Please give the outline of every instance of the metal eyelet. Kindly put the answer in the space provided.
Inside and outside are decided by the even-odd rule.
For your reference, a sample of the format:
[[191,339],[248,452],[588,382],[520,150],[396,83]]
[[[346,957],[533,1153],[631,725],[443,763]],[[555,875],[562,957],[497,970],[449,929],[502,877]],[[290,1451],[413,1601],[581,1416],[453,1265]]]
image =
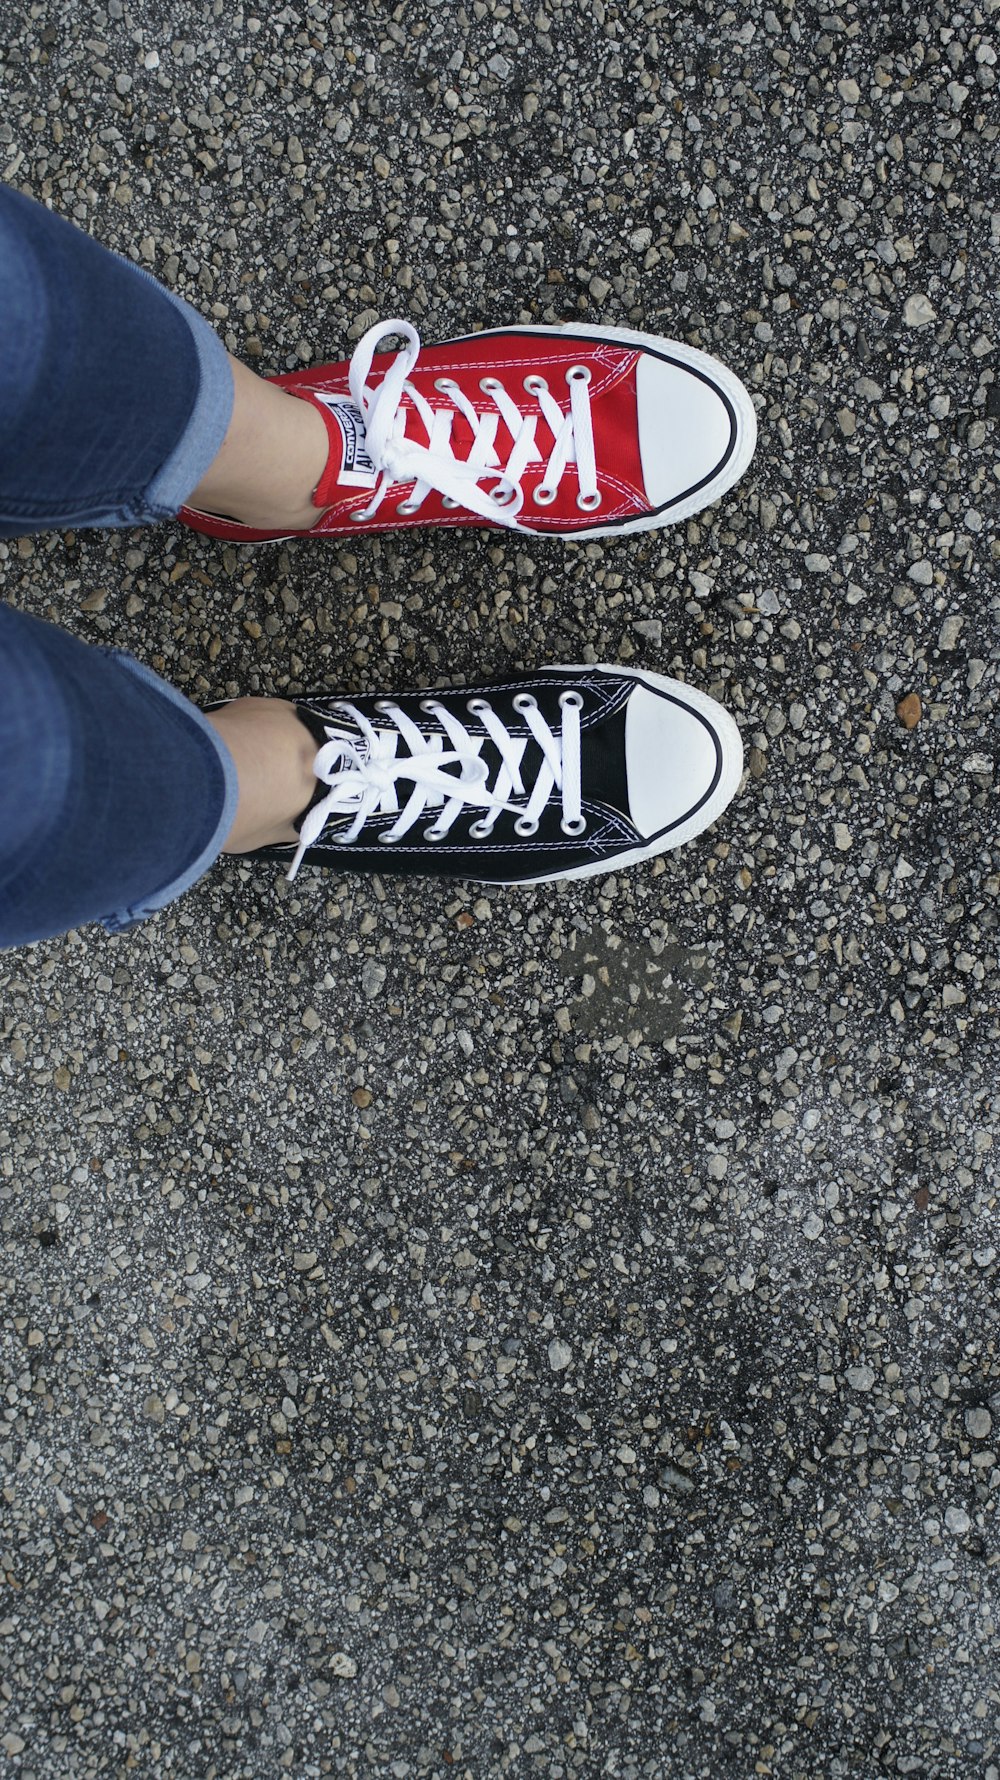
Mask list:
[[442,496],[442,504],[445,509],[450,511],[458,508],[460,504],[457,500],[449,496]]
[[433,826],[424,830],[422,839],[426,842],[435,842],[445,838],[445,832]]
[[441,393],[449,394],[457,388],[458,386],[454,380],[449,378],[440,378],[435,380],[434,387]]
[[555,501],[557,493],[556,489],[540,485],[533,490],[532,499],[537,506],[548,506]]
[[601,506],[602,498],[600,491],[596,491],[592,494],[577,494],[576,503],[579,509],[587,512],[594,511]]
[[379,843],[385,845],[390,845],[395,843],[400,837],[396,835],[388,832],[383,832],[378,836]]
[[566,381],[582,382],[588,384],[591,382],[591,373],[588,367],[581,365],[577,365],[570,368],[566,373]]
[[419,709],[426,714],[434,716],[438,715],[440,711],[440,706],[439,702],[431,699],[421,699],[419,702]]
[[502,383],[497,378],[491,377],[487,377],[480,380],[479,387],[484,393],[491,394],[503,388]]
[[469,825],[468,832],[469,837],[474,839],[487,838],[492,831],[492,825],[484,819],[474,821]]
[[490,709],[488,702],[484,699],[475,697],[466,701],[466,708],[469,713],[473,715],[480,715]]
[[560,822],[561,831],[568,836],[580,836],[585,832],[587,825],[586,819],[582,816],[575,819],[562,818]]
[[369,516],[367,512],[363,510],[355,510],[350,513],[349,517],[352,522],[361,523],[365,521]]
[[516,499],[517,493],[517,489],[512,487],[505,490],[501,488],[491,491],[491,498],[498,506],[505,507],[509,506]]
[[514,695],[512,702],[515,710],[522,712],[537,708],[537,702],[531,694],[525,693],[519,693]]
[[418,511],[418,504],[410,500],[406,500],[396,505],[396,511],[399,516],[410,516]]
[[575,691],[564,691],[559,696],[559,706],[564,709],[569,708],[582,709],[584,701],[582,695]]
[[530,819],[525,816],[516,818],[514,825],[515,833],[521,837],[529,837],[537,832],[539,824],[537,819]]
[[548,388],[547,381],[539,375],[531,374],[523,379],[523,388],[530,394],[535,395],[547,392]]
[[384,699],[377,699],[374,704],[374,710],[381,714],[387,714],[390,710],[390,702]]

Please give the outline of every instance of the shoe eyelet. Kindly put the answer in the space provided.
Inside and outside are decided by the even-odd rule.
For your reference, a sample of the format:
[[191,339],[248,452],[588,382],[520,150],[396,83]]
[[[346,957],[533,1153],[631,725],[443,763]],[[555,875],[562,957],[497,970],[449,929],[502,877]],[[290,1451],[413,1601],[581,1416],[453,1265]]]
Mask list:
[[349,517],[352,522],[361,523],[368,519],[369,515],[365,510],[354,510],[350,513]]
[[565,709],[569,708],[582,709],[584,701],[581,693],[574,691],[563,691],[559,697],[559,704],[561,708]]
[[525,816],[519,816],[514,823],[514,830],[518,836],[526,838],[536,833],[539,826],[538,820],[529,818]]
[[466,709],[470,714],[478,716],[488,711],[490,707],[487,700],[478,697],[474,697],[466,701]]
[[537,506],[549,506],[555,501],[557,492],[554,488],[550,488],[540,485],[533,490],[532,499]]
[[399,837],[391,832],[383,832],[378,837],[379,844],[384,845],[390,845],[395,843]]
[[586,819],[582,816],[575,819],[561,818],[560,827],[563,833],[568,836],[577,837],[585,832],[587,825]]
[[478,819],[469,824],[468,832],[469,838],[480,839],[487,838],[492,832],[492,824],[488,823],[485,819]]
[[418,511],[418,504],[410,500],[405,500],[397,505],[396,510],[397,514],[401,516],[411,516]]
[[576,503],[579,509],[586,512],[594,511],[601,506],[602,498],[600,491],[596,491],[592,494],[577,494]]
[[435,380],[434,385],[435,389],[444,394],[451,394],[458,386],[453,379],[441,377]]
[[498,488],[491,491],[491,498],[499,507],[507,507],[517,498],[517,488],[511,487],[507,489]]
[[512,702],[514,709],[520,712],[525,712],[529,710],[537,708],[537,702],[531,694],[527,693],[518,693],[513,696]]
[[452,497],[448,496],[442,496],[442,504],[445,509],[450,511],[455,510],[459,507],[460,503]]
[[566,372],[566,380],[569,382],[581,382],[587,384],[591,382],[591,373],[588,367],[581,365],[575,365]]
[[523,388],[530,394],[535,395],[547,392],[548,386],[546,379],[536,374],[531,374],[523,379]]
[[390,712],[390,702],[384,699],[377,699],[374,704],[374,709],[377,713],[386,714]]
[[439,841],[445,838],[445,832],[442,830],[432,825],[423,831],[423,841],[432,843]]
[[497,378],[491,377],[481,378],[479,385],[481,391],[488,394],[492,394],[502,389],[503,385]]
[[419,708],[423,713],[434,716],[438,715],[440,710],[440,706],[438,702],[432,699],[421,699],[419,703]]

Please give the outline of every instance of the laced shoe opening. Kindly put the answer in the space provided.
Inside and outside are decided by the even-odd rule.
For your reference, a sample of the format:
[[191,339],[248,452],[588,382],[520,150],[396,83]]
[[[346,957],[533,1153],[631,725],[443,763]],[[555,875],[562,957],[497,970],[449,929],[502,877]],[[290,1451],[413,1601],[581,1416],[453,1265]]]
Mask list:
[[[546,378],[536,371],[523,376],[521,402],[499,376],[486,374],[475,383],[447,374],[430,383],[410,379],[420,353],[420,337],[412,324],[398,319],[375,325],[359,342],[348,369],[351,398],[364,422],[365,451],[378,479],[368,504],[349,515],[356,525],[375,518],[389,490],[409,483],[411,491],[395,508],[399,519],[415,517],[432,489],[441,498],[446,512],[462,511],[476,514],[490,524],[525,529],[519,517],[525,502],[524,474],[540,462],[542,467],[532,500],[538,508],[554,506],[565,478],[574,477],[579,491],[579,511],[590,512],[599,504],[590,391],[591,373],[586,364],[574,364],[564,374],[569,396],[568,413],[552,393]],[[373,388],[367,382],[378,345],[390,333],[402,334],[407,343]],[[427,400],[431,387],[442,400]]]
[[[487,840],[502,813],[510,814],[518,839],[530,839],[556,812],[550,808],[558,795],[563,832],[577,835],[586,825],[582,815],[580,695],[565,686],[558,699],[559,717],[545,715],[532,691],[515,692],[503,716],[488,696],[405,699],[377,698],[363,708],[345,699],[332,708],[350,717],[350,728],[326,722],[314,769],[319,786],[326,786],[306,812],[299,828],[299,846],[288,875],[293,878],[307,849],[318,842],[328,822],[337,821],[334,845],[371,844],[376,819],[378,845],[389,847],[408,836],[424,811],[434,816],[420,836],[426,845],[444,844],[461,816],[471,839]],[[511,723],[511,706],[522,721]]]

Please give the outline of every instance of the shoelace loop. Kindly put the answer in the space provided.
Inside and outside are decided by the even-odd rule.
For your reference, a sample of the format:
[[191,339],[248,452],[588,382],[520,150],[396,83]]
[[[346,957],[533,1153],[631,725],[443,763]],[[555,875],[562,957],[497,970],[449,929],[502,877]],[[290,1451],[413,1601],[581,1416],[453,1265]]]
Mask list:
[[[403,708],[390,699],[377,701],[376,710],[391,721],[379,729],[349,700],[333,705],[357,726],[357,737],[329,726],[313,767],[317,778],[329,792],[306,813],[287,879],[293,881],[306,852],[333,817],[350,818],[337,837],[338,844],[353,844],[372,815],[392,813],[396,819],[379,833],[380,843],[390,845],[407,834],[427,808],[438,812],[422,838],[432,842],[444,839],[464,807],[482,808],[484,815],[469,825],[473,839],[487,838],[503,811],[515,814],[515,832],[524,839],[537,831],[541,816],[554,790],[562,797],[561,827],[567,836],[581,836],[587,825],[582,812],[580,692],[564,689],[559,698],[561,721],[557,731],[550,726],[530,693],[517,693],[512,702],[542,754],[531,787],[525,786],[524,759],[528,737],[512,734],[486,697],[476,695],[465,706],[486,734],[474,737],[453,710],[430,696],[420,706],[442,726],[427,735]],[[491,787],[489,768],[478,751],[488,737],[501,757]],[[404,785],[411,787],[402,808],[400,792]],[[410,751],[403,756],[396,753],[402,740]]]
[[[396,509],[405,517],[416,512],[432,488],[442,495],[446,506],[469,509],[492,523],[517,530],[525,496],[520,482],[529,463],[543,461],[535,435],[542,420],[555,440],[532,498],[539,507],[553,504],[567,466],[575,463],[579,485],[577,506],[588,513],[600,506],[589,390],[591,374],[587,365],[572,365],[565,373],[571,406],[565,414],[541,375],[526,375],[522,384],[536,411],[525,414],[499,377],[482,377],[478,387],[487,400],[480,409],[453,378],[437,378],[435,388],[450,399],[451,410],[433,408],[408,378],[419,357],[420,337],[411,323],[398,318],[375,324],[361,339],[351,359],[349,381],[352,399],[364,417],[367,451],[381,477],[369,504],[351,515],[358,523],[373,517],[392,486],[413,482],[412,492]],[[401,334],[406,342],[376,390],[369,388],[367,380],[378,345],[388,333]],[[455,412],[461,414],[472,430],[473,442],[466,460],[456,459],[450,441]],[[403,396],[407,396],[426,433],[426,444],[407,436]],[[495,445],[501,420],[514,441],[506,463],[501,462]],[[492,491],[479,486],[488,478],[495,482]]]

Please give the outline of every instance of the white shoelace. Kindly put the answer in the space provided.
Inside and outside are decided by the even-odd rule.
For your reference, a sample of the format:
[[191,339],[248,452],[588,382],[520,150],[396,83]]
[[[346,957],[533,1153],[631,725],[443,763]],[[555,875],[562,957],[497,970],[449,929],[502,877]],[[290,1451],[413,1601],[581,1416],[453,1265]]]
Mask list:
[[[526,376],[523,387],[533,409],[526,413],[497,377],[483,377],[478,385],[486,401],[481,412],[452,378],[437,378],[435,388],[450,399],[451,408],[435,409],[407,379],[420,353],[419,333],[407,320],[394,319],[374,325],[361,339],[351,359],[349,378],[352,399],[365,420],[366,449],[381,478],[367,507],[351,516],[359,521],[373,517],[391,487],[413,481],[413,491],[399,507],[401,515],[416,512],[432,488],[444,497],[446,505],[469,509],[491,522],[519,530],[518,516],[525,499],[520,480],[529,464],[545,463],[544,475],[532,494],[540,508],[553,504],[567,466],[575,463],[579,485],[577,503],[584,512],[600,506],[589,392],[591,372],[584,364],[570,366],[565,375],[571,402],[565,414],[540,375]],[[377,389],[370,389],[366,382],[378,344],[388,333],[401,334],[407,341]],[[473,443],[466,460],[456,459],[450,443],[455,413],[461,414],[472,429]],[[426,434],[425,444],[406,435],[407,413],[400,407],[406,394]],[[505,464],[498,455],[496,442],[501,420],[514,442]],[[555,441],[544,459],[536,436],[542,420]],[[478,486],[492,478],[492,491]]]
[[[503,810],[516,814],[515,832],[524,838],[534,833],[553,790],[561,792],[563,833],[580,836],[587,825],[582,813],[580,694],[569,690],[559,696],[563,722],[555,733],[530,694],[517,694],[512,702],[543,754],[533,785],[526,791],[521,768],[529,737],[512,735],[485,698],[470,698],[467,708],[482,724],[487,736],[472,736],[454,713],[429,696],[420,707],[439,721],[452,749],[438,730],[426,737],[409,715],[391,700],[380,701],[377,708],[394,726],[377,729],[350,701],[338,701],[333,708],[351,717],[361,735],[351,735],[330,725],[313,767],[317,778],[330,790],[305,816],[287,879],[294,880],[303,856],[332,817],[349,817],[348,826],[336,836],[338,845],[356,841],[371,814],[395,813],[396,820],[380,832],[379,841],[389,845],[407,833],[427,808],[438,812],[422,839],[443,841],[462,809],[469,805],[485,812],[468,830],[473,839],[487,838]],[[501,755],[493,786],[488,785],[489,769],[480,752],[487,737]],[[411,753],[396,757],[401,739]],[[412,786],[401,807],[401,786]]]

